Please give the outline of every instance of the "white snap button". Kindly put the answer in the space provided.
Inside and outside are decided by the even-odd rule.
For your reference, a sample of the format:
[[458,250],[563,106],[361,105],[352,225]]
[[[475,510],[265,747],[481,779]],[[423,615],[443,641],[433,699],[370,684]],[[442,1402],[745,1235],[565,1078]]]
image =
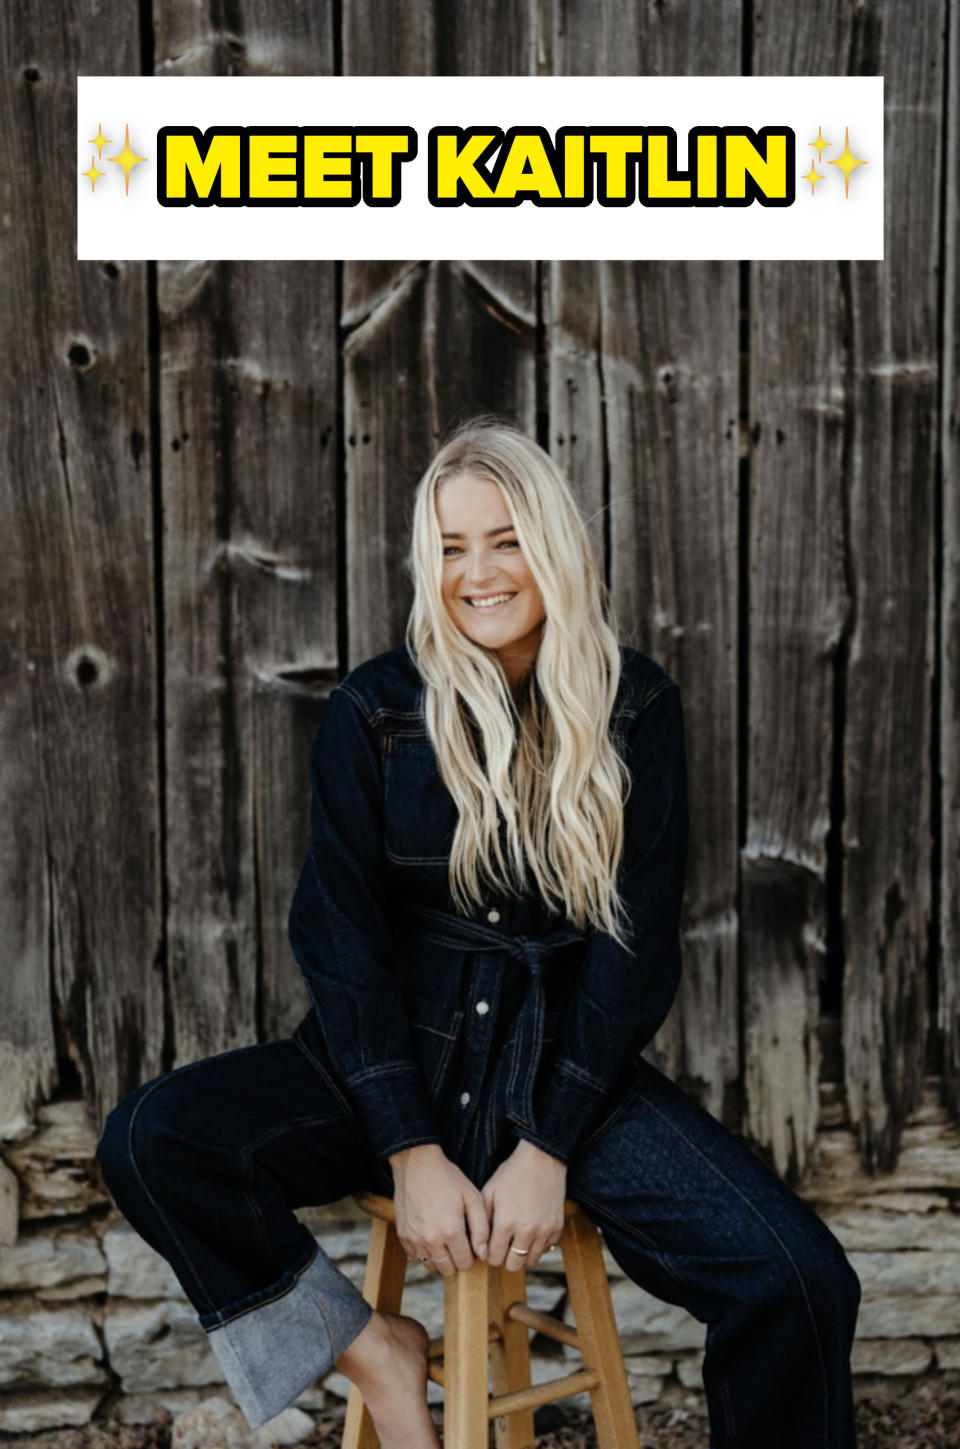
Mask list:
[[477,1013],[482,1015],[487,1013],[489,1010],[489,1003],[485,1000],[481,1000],[476,1003],[475,1009]]
[[487,918],[488,922],[493,923],[499,922],[500,914],[497,909],[491,909],[487,914]]
[[460,1100],[461,1105],[465,1106],[469,1103],[470,1097],[470,1093],[465,1091],[461,1095],[459,1100]]

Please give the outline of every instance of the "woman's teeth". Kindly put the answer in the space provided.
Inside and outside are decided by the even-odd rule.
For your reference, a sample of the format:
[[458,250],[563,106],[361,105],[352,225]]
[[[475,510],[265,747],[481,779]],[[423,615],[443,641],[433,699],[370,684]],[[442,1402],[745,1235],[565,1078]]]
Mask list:
[[475,608],[482,609],[487,609],[498,606],[512,599],[513,594],[501,594],[484,600],[467,598],[466,602]]

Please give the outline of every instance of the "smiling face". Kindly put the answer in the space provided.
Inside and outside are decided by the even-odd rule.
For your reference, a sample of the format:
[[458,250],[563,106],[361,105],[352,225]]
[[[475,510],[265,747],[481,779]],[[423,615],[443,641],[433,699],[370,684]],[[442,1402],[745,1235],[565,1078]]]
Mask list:
[[453,621],[470,640],[497,652],[510,685],[518,684],[536,657],[545,616],[543,599],[523,554],[499,484],[476,475],[461,472],[446,479],[437,490],[437,513],[443,538],[442,595]]

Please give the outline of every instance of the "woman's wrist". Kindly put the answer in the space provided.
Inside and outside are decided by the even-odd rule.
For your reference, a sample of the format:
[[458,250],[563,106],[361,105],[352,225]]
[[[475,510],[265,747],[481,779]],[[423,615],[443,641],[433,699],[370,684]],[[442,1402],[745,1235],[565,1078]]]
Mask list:
[[538,1145],[525,1138],[519,1138],[515,1150],[522,1157],[529,1157],[532,1162],[541,1159],[566,1172],[567,1165],[563,1160],[554,1156]]
[[444,1156],[442,1146],[437,1142],[416,1144],[399,1150],[389,1155],[387,1159],[395,1176],[398,1170],[404,1170],[411,1160],[414,1154],[424,1155],[429,1154]]

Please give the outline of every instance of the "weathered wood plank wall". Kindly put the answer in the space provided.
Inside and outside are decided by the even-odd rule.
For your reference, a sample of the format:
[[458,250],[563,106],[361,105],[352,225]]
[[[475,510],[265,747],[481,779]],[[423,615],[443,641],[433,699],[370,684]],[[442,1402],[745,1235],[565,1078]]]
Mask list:
[[3,306],[15,344],[4,350],[4,523],[12,545],[4,578],[0,939],[9,968],[0,978],[0,1136],[10,1136],[52,1090],[84,1094],[98,1122],[123,1090],[167,1067],[289,1029],[307,1006],[284,927],[307,830],[306,749],[329,687],[346,667],[401,640],[410,594],[403,564],[412,489],[435,443],[452,420],[480,407],[512,413],[568,470],[604,559],[624,638],[662,659],[683,688],[693,793],[682,996],[653,1053],[666,1070],[794,1179],[811,1167],[821,1078],[844,1082],[867,1166],[890,1166],[925,1067],[940,1071],[959,1110],[958,605],[956,198],[941,176],[956,173],[957,14],[938,0],[907,13],[888,0],[766,14],[738,7],[632,7],[540,0],[528,4],[301,7],[240,3],[221,24],[189,0],[153,0],[147,33],[121,25],[111,63],[121,73],[886,73],[888,255],[885,264],[610,263],[76,264],[68,196],[31,206],[34,151],[51,174],[72,122],[75,75],[102,65],[93,31],[12,6],[3,22],[4,118],[15,161],[3,174]]
[[[3,564],[0,568],[0,962],[0,1140],[16,1135],[33,1121],[35,1104],[59,1090],[82,1090],[100,1104],[159,1065],[155,1031],[164,1013],[158,790],[154,570],[146,268],[136,265],[75,263],[75,202],[63,166],[76,132],[76,74],[95,73],[103,63],[102,37],[95,28],[14,0],[0,14],[0,115],[10,145],[0,181],[0,310],[5,338],[0,354]],[[127,10],[110,24],[110,60],[120,73],[140,71],[136,10]]]
[[944,60],[950,83],[946,90],[943,210],[940,220],[940,270],[943,278],[939,405],[941,454],[937,493],[940,534],[934,562],[941,608],[939,623],[939,690],[934,691],[935,707],[934,727],[939,776],[932,782],[939,796],[935,810],[935,859],[939,868],[933,884],[938,907],[934,920],[933,949],[940,973],[931,994],[937,1025],[936,1041],[946,1097],[954,1116],[960,1119],[960,751],[957,741],[960,730],[960,442],[960,252],[957,245],[960,211],[957,186],[951,182],[960,172],[960,8],[950,6]]
[[892,1167],[904,1117],[918,1099],[924,1066],[927,1021],[926,976],[931,907],[931,683],[934,661],[933,534],[937,446],[939,217],[933,199],[941,195],[944,3],[928,0],[908,13],[899,7],[865,12],[851,39],[853,66],[884,74],[887,115],[886,263],[851,265],[844,320],[848,341],[850,563],[856,586],[846,685],[845,799],[843,920],[845,929],[844,1036],[846,1089],[866,1162]]

